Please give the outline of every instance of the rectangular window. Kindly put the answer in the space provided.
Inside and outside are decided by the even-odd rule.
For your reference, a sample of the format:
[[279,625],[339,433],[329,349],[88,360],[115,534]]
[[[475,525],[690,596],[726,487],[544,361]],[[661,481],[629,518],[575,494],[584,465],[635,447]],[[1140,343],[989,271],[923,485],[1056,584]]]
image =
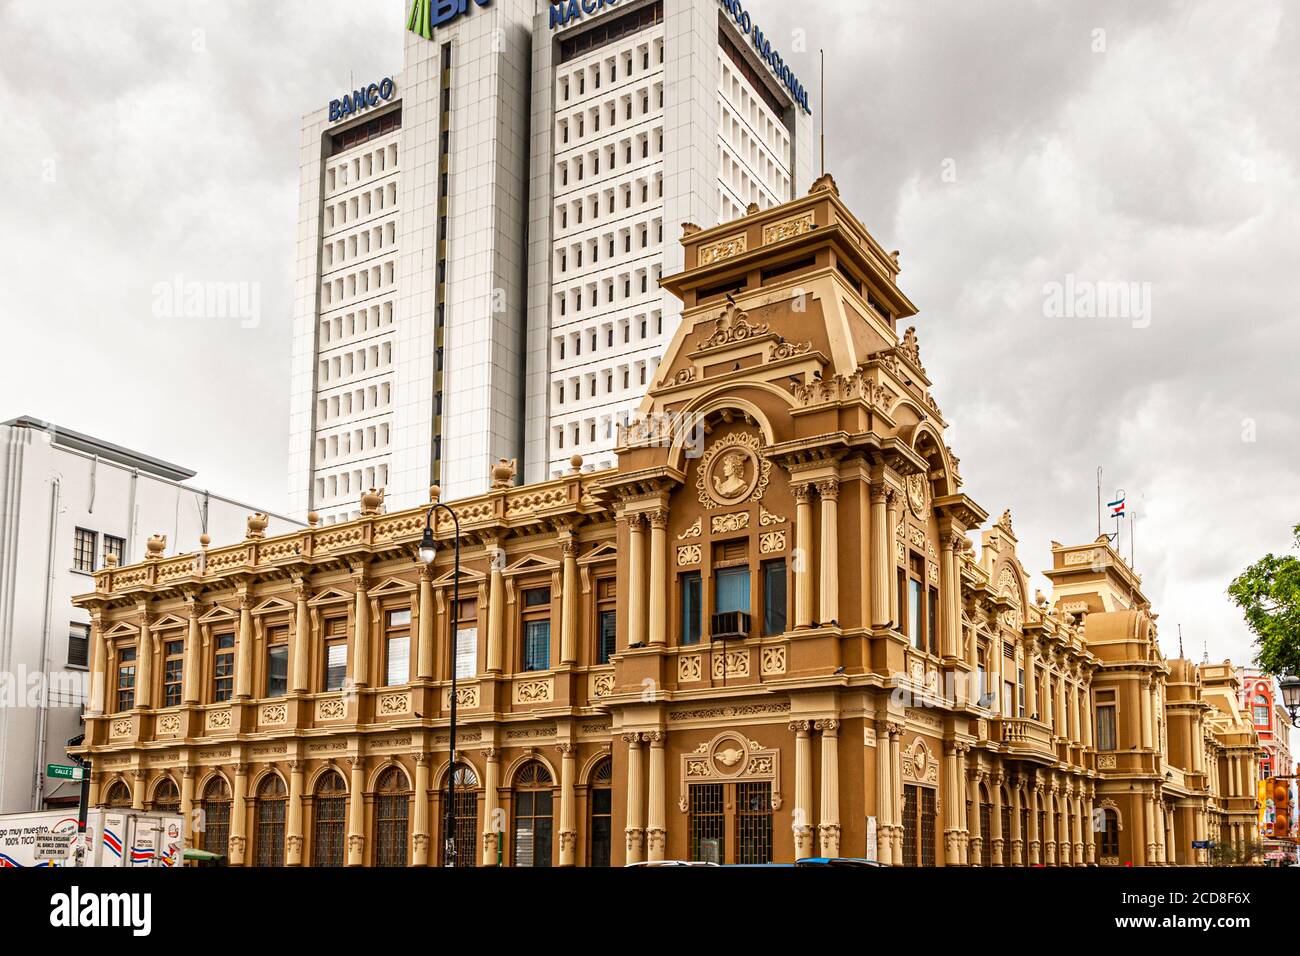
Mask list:
[[523,671],[537,671],[549,669],[550,620],[525,621]]
[[215,647],[213,677],[213,700],[218,703],[229,700],[233,693],[235,635],[230,633],[215,636]]
[[715,573],[715,613],[723,613],[734,611],[749,613],[751,605],[750,598],[750,577],[749,568],[722,568]]
[[288,688],[288,627],[275,627],[268,629],[267,635],[266,680],[265,697],[284,697]]
[[907,621],[908,635],[914,648],[925,650],[925,642],[922,627],[922,584],[914,578],[909,578],[907,583],[908,587]]
[[932,587],[927,590],[926,627],[929,652],[937,656],[939,654],[937,625],[938,621],[938,590]]
[[786,627],[787,592],[786,565],[784,560],[765,562],[762,567],[763,573],[764,607],[763,635],[779,635],[785,633]]
[[604,610],[599,613],[598,630],[597,664],[608,664],[615,649],[617,622],[617,610]]
[[164,643],[163,694],[165,707],[178,706],[182,701],[182,688],[184,644],[183,640],[175,640]]
[[1116,709],[1114,704],[1096,706],[1096,743],[1098,751],[1113,751],[1117,749],[1116,730]]
[[1025,716],[1026,700],[1026,695],[1025,672],[1023,668],[1019,668],[1017,673],[1018,715],[1022,717]]
[[411,609],[387,611],[386,620],[385,647],[385,673],[387,686],[399,686],[409,683],[410,665],[410,639]]
[[477,669],[478,631],[476,626],[458,628],[455,661],[455,675],[457,679],[469,679],[475,677]]
[[[103,555],[106,560],[109,555],[115,557],[119,566],[125,564],[125,540],[122,538],[105,534],[103,538]],[[107,565],[107,560],[103,563]]]
[[345,685],[348,647],[347,632],[347,617],[340,616],[328,619],[324,622],[325,643],[324,650],[324,691],[334,691],[343,689]]
[[136,654],[136,647],[124,647],[119,650],[118,661],[118,673],[116,703],[116,711],[121,712],[133,709],[135,700]]
[[69,631],[69,639],[67,657],[67,666],[83,668],[88,666],[89,638],[89,625],[71,623]]
[[96,532],[84,529],[78,528],[75,531],[73,568],[78,571],[91,572],[95,571]]
[[771,784],[754,782],[736,784],[736,864],[766,864],[771,862],[773,820]]
[[699,572],[688,572],[679,577],[681,613],[681,644],[697,644],[701,639],[702,632],[701,625],[702,616],[701,597],[701,576]]

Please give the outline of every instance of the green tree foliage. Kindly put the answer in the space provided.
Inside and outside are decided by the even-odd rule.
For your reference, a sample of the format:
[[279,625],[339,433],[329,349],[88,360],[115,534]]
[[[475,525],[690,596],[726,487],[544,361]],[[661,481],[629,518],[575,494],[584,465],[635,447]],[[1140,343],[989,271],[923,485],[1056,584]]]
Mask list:
[[[1229,595],[1242,610],[1247,623],[1256,638],[1258,663],[1267,673],[1300,675],[1300,558],[1294,555],[1276,556],[1270,553],[1252,564],[1233,580],[1228,589]],[[1293,528],[1295,547],[1300,548],[1300,523]]]

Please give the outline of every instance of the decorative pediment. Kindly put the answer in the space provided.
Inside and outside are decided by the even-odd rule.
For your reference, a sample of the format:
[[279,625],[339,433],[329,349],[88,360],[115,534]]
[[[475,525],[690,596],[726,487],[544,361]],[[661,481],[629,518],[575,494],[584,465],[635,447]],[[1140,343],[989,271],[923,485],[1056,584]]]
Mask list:
[[412,582],[395,577],[390,577],[369,589],[368,594],[374,596],[393,594],[404,594],[416,591],[416,585]]
[[615,560],[618,558],[618,551],[616,545],[612,542],[605,542],[592,549],[588,554],[577,560],[581,566],[604,561]]
[[140,629],[136,626],[124,621],[120,621],[104,633],[104,637],[110,640],[122,637],[134,636],[138,636]]
[[556,560],[530,554],[525,556],[513,564],[506,567],[503,571],[504,576],[511,577],[531,573],[555,572],[561,570],[561,563]]
[[211,609],[200,617],[200,622],[205,624],[221,622],[229,622],[233,620],[237,620],[239,615],[236,611],[222,605],[216,605]]
[[291,612],[295,610],[295,604],[277,596],[272,596],[267,598],[253,608],[251,613],[254,615],[263,615],[277,613]]
[[708,741],[700,743],[694,752],[682,754],[680,768],[680,792],[686,794],[690,782],[717,782],[730,780],[749,781],[770,781],[772,785],[771,804],[775,811],[781,806],[780,779],[780,749],[767,747],[735,730],[725,730]]
[[180,627],[187,627],[189,623],[189,619],[172,613],[167,613],[151,624],[152,630],[161,630]]
[[[484,582],[487,578],[483,573],[475,569],[462,566],[459,577],[462,585],[467,583],[476,584]],[[451,587],[456,578],[454,566],[443,574],[431,581],[435,587]]]
[[355,594],[332,587],[328,587],[313,597],[308,603],[310,607],[314,607],[352,601],[355,599]]

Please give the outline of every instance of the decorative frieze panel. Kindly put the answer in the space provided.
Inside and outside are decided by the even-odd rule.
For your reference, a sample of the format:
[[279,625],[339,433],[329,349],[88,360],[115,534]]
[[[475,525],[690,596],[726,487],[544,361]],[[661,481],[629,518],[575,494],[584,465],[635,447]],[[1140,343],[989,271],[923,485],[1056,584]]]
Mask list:
[[903,780],[938,785],[938,762],[923,738],[914,737],[912,744],[904,750],[901,759]]
[[[680,792],[684,795],[690,782],[735,780],[746,781],[769,781],[772,785],[771,805],[774,811],[781,807],[781,796],[779,791],[780,771],[780,750],[776,748],[764,748],[759,742],[749,739],[738,731],[728,730],[699,745],[693,752],[682,755],[680,768],[681,778]],[[685,812],[688,808],[683,798],[678,808]]]
[[207,732],[219,732],[231,729],[233,722],[232,710],[228,709],[211,710],[206,713],[204,726]]
[[759,542],[760,553],[767,554],[785,551],[787,544],[787,536],[784,530],[765,532],[760,535]]
[[769,224],[763,227],[763,244],[767,245],[808,233],[815,228],[814,214],[811,210],[800,215],[775,223]]
[[1097,757],[1097,768],[1100,770],[1112,770],[1117,769],[1117,760],[1115,754],[1099,754]]
[[681,546],[677,548],[676,560],[679,567],[694,565],[700,563],[702,559],[702,550],[701,545],[697,544]]
[[1064,557],[1063,562],[1065,566],[1088,565],[1101,562],[1101,552],[1096,549],[1085,551],[1079,551],[1067,553]]
[[518,704],[525,704],[548,703],[554,700],[554,684],[552,678],[518,680],[513,686],[513,703]]
[[346,717],[347,711],[346,703],[341,696],[321,698],[316,701],[315,716],[316,721],[342,719]]
[[288,716],[288,708],[286,703],[274,703],[261,705],[258,712],[258,720],[259,726],[273,726],[286,724]]
[[[477,684],[466,685],[458,682],[456,698],[458,708],[471,709],[480,707],[480,690]],[[450,687],[445,687],[442,692],[442,707],[444,711],[450,709]]]
[[177,714],[165,714],[158,717],[155,724],[155,733],[159,736],[175,736],[181,731],[181,717]]
[[721,679],[725,677],[748,677],[750,673],[750,656],[748,650],[742,649],[713,654],[712,672],[714,679]]
[[738,512],[730,514],[715,516],[711,517],[711,530],[713,534],[719,534],[746,530],[749,526],[749,512]]
[[392,716],[410,714],[412,710],[411,692],[402,692],[381,694],[377,699],[375,712],[379,716]]
[[789,713],[791,706],[788,700],[769,703],[730,705],[723,705],[712,707],[694,707],[671,711],[669,715],[669,721],[708,720],[753,717]]
[[700,680],[702,675],[702,661],[699,654],[678,656],[678,683],[692,682]]
[[700,248],[698,260],[698,266],[704,266],[743,254],[747,248],[746,234],[742,234],[720,240]]
[[613,694],[615,685],[615,673],[601,673],[594,676],[592,683],[592,696],[597,699],[607,697]]
[[124,738],[134,736],[135,719],[131,717],[114,719],[110,724],[109,731],[110,738]]
[[785,646],[772,646],[762,648],[761,652],[760,667],[762,676],[786,674],[787,650]]

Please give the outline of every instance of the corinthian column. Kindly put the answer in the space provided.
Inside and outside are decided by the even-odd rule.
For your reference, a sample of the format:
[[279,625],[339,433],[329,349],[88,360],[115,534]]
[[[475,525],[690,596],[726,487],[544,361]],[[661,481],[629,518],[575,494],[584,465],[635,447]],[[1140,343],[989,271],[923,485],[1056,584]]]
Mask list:
[[557,748],[561,754],[561,791],[559,839],[560,847],[559,866],[574,866],[576,862],[576,831],[575,752],[575,746],[571,743],[561,743]]
[[236,699],[249,699],[252,695],[252,681],[254,632],[251,614],[253,597],[246,587],[239,593],[239,633],[236,657],[235,694]]
[[108,682],[107,677],[107,643],[104,634],[102,616],[100,612],[96,611],[91,614],[90,648],[91,692],[87,707],[86,716],[97,717],[105,713],[107,709]]
[[248,763],[239,763],[234,766],[234,782],[228,835],[229,849],[229,865],[234,866],[245,866],[246,839],[246,818],[247,814],[246,803]]
[[195,847],[195,835],[193,830],[194,818],[195,768],[190,766],[181,767],[180,813],[182,818],[183,844],[185,848]]
[[351,774],[348,805],[347,844],[347,866],[360,866],[364,865],[365,835],[364,789],[364,773],[365,761],[363,756],[355,755],[347,758],[351,768]]
[[[493,543],[488,549],[490,561],[489,618],[487,653],[487,671],[491,673],[501,673],[502,667],[505,620],[504,580],[503,576],[504,554],[497,544]],[[459,613],[458,609],[452,609],[451,616],[453,622]],[[454,667],[454,658],[450,666]]]
[[944,829],[945,865],[956,866],[961,864],[960,842],[961,832],[960,808],[964,803],[964,793],[958,769],[958,753],[959,745],[955,742],[949,741],[944,744]]
[[790,487],[796,502],[795,533],[796,539],[796,550],[793,556],[795,592],[795,627],[806,628],[811,624],[813,603],[812,596],[812,512],[809,486],[805,484],[795,484]]
[[640,733],[624,733],[622,738],[628,746],[628,772],[626,826],[626,863],[643,862],[644,843],[645,835],[642,820],[642,809],[644,804],[641,737]]
[[565,665],[577,662],[578,624],[578,586],[577,543],[571,532],[565,532],[559,537],[563,558],[561,601],[561,631],[560,662]]
[[[431,754],[422,751],[414,754],[415,767],[413,824],[412,835],[413,850],[412,866],[427,866],[429,862],[429,850],[431,842],[429,792],[430,766]],[[454,773],[454,768],[449,768],[449,773]]]
[[644,735],[650,744],[649,765],[649,786],[646,836],[647,860],[664,860],[666,851],[665,739],[665,734],[659,730]]
[[878,857],[879,862],[888,864],[892,863],[893,828],[896,822],[893,813],[893,795],[892,752],[891,739],[895,731],[895,724],[876,720],[876,743],[877,792],[876,796]]
[[152,706],[153,672],[153,642],[151,628],[151,622],[146,605],[140,604],[140,621],[138,659],[139,667],[135,701],[136,707],[147,708]]
[[819,564],[820,580],[820,596],[819,619],[823,626],[839,619],[838,567],[839,560],[837,503],[839,491],[839,478],[830,478],[818,482],[817,487],[821,503],[821,544]]
[[304,840],[303,827],[303,808],[302,804],[304,763],[296,758],[290,764],[290,777],[289,800],[286,830],[286,843],[285,866],[300,866],[302,862],[302,853]]
[[[431,567],[425,565],[420,568],[419,583],[419,614],[417,660],[417,679],[432,680],[434,675],[435,633],[435,614],[432,578],[433,572]],[[451,618],[457,617],[454,609]],[[451,653],[454,659],[454,647]]]
[[185,641],[182,680],[182,703],[187,704],[197,704],[199,699],[199,657],[201,640],[199,618],[200,606],[196,597],[191,595],[186,598],[189,611],[189,622]]
[[311,649],[311,626],[308,599],[311,593],[304,580],[300,580],[295,588],[295,597],[296,601],[295,614],[294,643],[292,651],[292,679],[291,690],[296,693],[306,693],[309,689],[309,680]]
[[888,534],[888,520],[886,507],[888,495],[885,484],[872,484],[870,491],[870,544],[871,566],[871,623],[878,627],[887,627],[891,622],[890,608],[891,578],[890,544]]
[[628,562],[629,590],[628,617],[629,616],[628,636],[629,645],[645,644],[646,640],[646,625],[645,596],[646,584],[644,544],[644,516],[640,514],[630,514],[628,518],[630,540]]
[[833,858],[840,855],[841,832],[839,806],[838,747],[838,719],[817,720],[816,726],[821,732],[821,751],[820,810],[818,828],[820,839],[821,856]]
[[358,568],[353,575],[355,594],[354,618],[353,679],[354,686],[361,687],[369,686],[370,680],[370,603],[368,599],[368,580],[364,568]]
[[500,751],[496,748],[489,748],[482,752],[486,762],[484,785],[484,806],[483,857],[482,862],[484,866],[496,866],[503,824],[500,818],[498,799],[498,791],[500,775]]
[[940,602],[941,654],[946,660],[957,659],[960,655],[960,615],[954,615],[954,609],[960,607],[960,603],[950,600],[956,586],[953,573],[954,563],[954,544],[957,536],[953,534],[940,534],[940,560],[939,565],[941,598]]
[[651,646],[662,646],[667,643],[666,624],[666,604],[667,544],[666,540],[667,512],[660,510],[647,515],[651,530],[651,542],[649,568],[649,642]]
[[796,859],[811,857],[813,849],[811,817],[811,806],[812,794],[810,722],[805,720],[791,722],[789,728],[796,734],[795,761],[795,804],[792,814],[792,821]]

